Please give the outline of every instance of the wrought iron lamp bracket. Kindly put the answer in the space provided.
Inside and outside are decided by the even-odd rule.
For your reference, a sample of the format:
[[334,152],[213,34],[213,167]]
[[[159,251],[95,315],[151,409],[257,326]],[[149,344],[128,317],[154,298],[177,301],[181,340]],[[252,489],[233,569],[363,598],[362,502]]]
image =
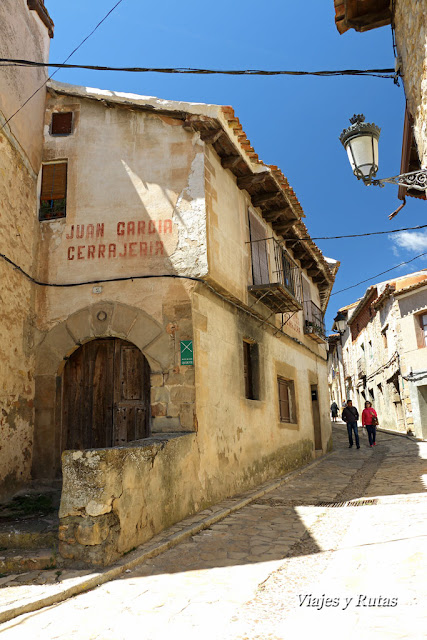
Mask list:
[[367,184],[371,184],[375,186],[384,187],[386,183],[394,184],[408,188],[415,189],[422,191],[427,189],[427,169],[420,169],[422,170],[415,171],[384,179],[375,179],[370,182],[365,183]]

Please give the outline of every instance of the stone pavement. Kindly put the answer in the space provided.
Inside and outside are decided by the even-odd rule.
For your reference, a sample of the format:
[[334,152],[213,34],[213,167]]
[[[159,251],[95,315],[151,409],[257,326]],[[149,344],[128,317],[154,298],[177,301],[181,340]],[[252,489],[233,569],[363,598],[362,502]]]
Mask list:
[[[163,553],[130,570],[119,578],[58,605],[18,617],[0,626],[5,640],[29,637],[33,640],[43,639],[120,640],[134,636],[143,640],[162,640],[171,635],[212,640],[221,639],[279,640],[301,636],[313,631],[322,638],[424,638],[427,621],[425,576],[427,568],[427,444],[394,435],[379,434],[377,447],[370,449],[363,433],[361,450],[348,449],[344,427],[337,424],[334,439],[335,451],[301,473],[292,475],[289,480],[203,531]],[[6,590],[15,589],[18,597],[20,586],[7,586]]]

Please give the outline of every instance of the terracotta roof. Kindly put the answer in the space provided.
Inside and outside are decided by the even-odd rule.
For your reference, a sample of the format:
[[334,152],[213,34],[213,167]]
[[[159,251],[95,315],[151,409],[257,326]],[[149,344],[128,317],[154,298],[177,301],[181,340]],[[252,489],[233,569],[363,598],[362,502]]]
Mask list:
[[356,301],[340,308],[339,307],[338,311],[341,312],[347,311],[357,306],[359,302],[360,299]]
[[394,294],[395,297],[408,293],[423,287],[427,285],[427,277],[423,280],[410,285],[401,289],[395,291]]
[[362,310],[369,301],[373,295],[377,292],[377,285],[372,285],[366,290],[365,295],[361,298],[356,307],[351,317],[347,322],[349,326],[354,323],[354,322]]
[[384,301],[390,297],[395,291],[395,284],[393,283],[388,283],[385,287],[383,291],[380,295],[373,303],[373,307],[376,309],[380,308]]

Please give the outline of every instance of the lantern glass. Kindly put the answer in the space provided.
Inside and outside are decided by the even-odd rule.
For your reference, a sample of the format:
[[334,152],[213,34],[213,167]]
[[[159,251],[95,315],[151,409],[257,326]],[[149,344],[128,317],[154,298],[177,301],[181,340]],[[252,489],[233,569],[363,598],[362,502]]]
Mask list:
[[350,120],[351,125],[340,134],[340,140],[345,148],[354,174],[358,179],[362,179],[366,185],[370,185],[378,170],[378,142],[381,130],[373,123],[366,123],[365,118],[363,114],[354,115]]
[[359,178],[368,179],[374,176],[378,170],[378,139],[377,139],[370,135],[362,135],[351,139],[347,144],[347,153],[354,174]]
[[347,323],[345,319],[341,320],[335,321],[335,324],[340,334],[344,333],[346,328]]

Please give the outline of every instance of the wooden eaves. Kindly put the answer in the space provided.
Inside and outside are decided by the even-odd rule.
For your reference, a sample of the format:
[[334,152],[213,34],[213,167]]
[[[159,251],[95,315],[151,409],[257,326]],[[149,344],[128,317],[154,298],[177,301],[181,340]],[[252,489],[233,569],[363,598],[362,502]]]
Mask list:
[[[310,237],[307,229],[301,218],[306,216],[292,188],[279,168],[274,165],[265,165],[258,157],[246,136],[239,120],[230,106],[216,107],[217,117],[200,113],[191,113],[182,108],[172,109],[171,105],[184,106],[185,103],[168,103],[167,108],[163,106],[166,101],[159,101],[155,105],[146,103],[108,92],[85,91],[85,88],[49,81],[48,90],[51,94],[73,95],[86,99],[98,101],[107,106],[119,106],[135,111],[140,110],[181,120],[185,129],[197,132],[205,143],[211,145],[219,157],[223,167],[233,173],[238,187],[247,191],[254,207],[258,208],[263,218],[269,223],[276,234],[283,237],[287,246],[319,288],[321,308],[325,311],[339,265],[338,261],[332,268],[326,261],[321,251]],[[200,111],[205,107],[210,108],[205,105],[200,105]],[[192,105],[193,109],[199,105]]]
[[344,33],[348,30],[352,28],[359,32],[364,32],[376,28],[390,24],[392,19],[392,0],[334,0],[335,12],[335,20],[336,26],[340,34]]
[[54,34],[54,24],[44,4],[44,0],[27,0],[27,4],[29,9],[35,11],[45,26],[47,27],[50,38],[53,38]]

